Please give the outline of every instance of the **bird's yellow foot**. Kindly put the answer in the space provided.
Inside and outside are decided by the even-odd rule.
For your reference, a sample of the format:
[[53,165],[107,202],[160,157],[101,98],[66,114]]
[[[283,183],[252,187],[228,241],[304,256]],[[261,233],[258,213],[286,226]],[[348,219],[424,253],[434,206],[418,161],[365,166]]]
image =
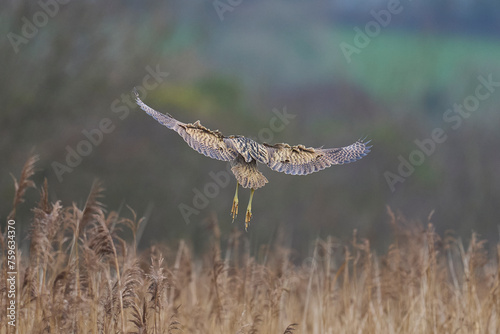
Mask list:
[[252,215],[251,210],[253,197],[255,190],[252,188],[251,190],[250,197],[246,212],[245,226],[245,230],[247,231]]
[[238,189],[239,185],[237,182],[236,188],[235,195],[234,195],[232,207],[231,212],[233,220],[232,221],[234,224],[234,220],[238,213]]
[[238,199],[234,199],[236,200],[233,200],[233,201],[231,212],[233,221],[234,223],[234,220],[238,213]]
[[249,224],[250,221],[252,216],[251,209],[247,209],[246,213],[245,226],[245,230],[247,231]]

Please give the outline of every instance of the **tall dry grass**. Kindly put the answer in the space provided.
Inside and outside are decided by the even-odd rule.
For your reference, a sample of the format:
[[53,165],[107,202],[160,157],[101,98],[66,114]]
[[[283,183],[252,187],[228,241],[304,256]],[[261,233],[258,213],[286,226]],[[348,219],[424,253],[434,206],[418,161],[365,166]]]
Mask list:
[[[291,250],[283,247],[280,236],[274,245],[262,249],[257,258],[249,252],[250,246],[245,234],[235,231],[230,237],[225,248],[221,248],[221,238],[216,219],[212,221],[206,234],[211,243],[204,256],[194,258],[189,242],[181,240],[174,250],[159,244],[139,252],[136,248],[137,234],[145,220],[132,215],[132,219],[120,217],[116,212],[106,212],[101,201],[103,188],[99,182],[93,183],[85,206],[80,208],[75,204],[65,207],[59,201],[48,203],[49,188],[46,181],[41,187],[39,204],[33,209],[29,254],[17,253],[19,268],[17,333],[294,333],[500,333],[500,274],[499,270],[500,244],[490,248],[473,233],[467,246],[449,232],[444,237],[437,235],[431,222],[424,226],[408,221],[389,210],[389,220],[394,232],[394,241],[386,254],[378,255],[371,248],[368,240],[358,240],[355,232],[350,242],[342,242],[330,237],[317,241],[310,257],[298,264],[291,260]],[[36,158],[28,161],[16,186],[15,200],[10,218],[13,218],[27,188],[34,185],[31,179]],[[7,308],[5,232],[1,244],[1,310]],[[14,333],[2,311],[0,315],[0,333]]]

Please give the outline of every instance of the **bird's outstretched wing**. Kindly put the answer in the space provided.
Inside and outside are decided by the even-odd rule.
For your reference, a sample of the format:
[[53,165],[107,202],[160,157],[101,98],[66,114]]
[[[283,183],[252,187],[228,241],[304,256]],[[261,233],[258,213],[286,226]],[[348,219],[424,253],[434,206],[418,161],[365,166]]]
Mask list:
[[140,99],[136,90],[134,88],[134,92],[136,99],[136,103],[149,115],[168,128],[176,131],[188,144],[191,148],[204,155],[214,159],[225,161],[230,161],[236,158],[238,153],[231,147],[227,146],[224,139],[228,139],[223,136],[221,132],[217,131],[212,131],[202,125],[197,120],[194,124],[188,123],[183,123],[175,119],[170,115],[161,113],[148,106]]
[[264,145],[268,151],[269,159],[267,164],[272,170],[293,175],[305,175],[319,171],[331,166],[331,165],[344,164],[356,161],[367,155],[370,151],[371,146],[367,146],[369,142],[364,142],[360,139],[351,145],[345,147],[328,149],[318,148],[307,148],[303,145],[293,146],[286,144]]

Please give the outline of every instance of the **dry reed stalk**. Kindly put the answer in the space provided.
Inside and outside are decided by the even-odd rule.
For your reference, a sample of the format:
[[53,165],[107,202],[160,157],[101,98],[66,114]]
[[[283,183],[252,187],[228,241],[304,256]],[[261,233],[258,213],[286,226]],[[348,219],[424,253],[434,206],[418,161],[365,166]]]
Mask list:
[[165,288],[166,288],[167,278],[164,273],[163,263],[164,259],[160,252],[160,256],[157,258],[151,258],[150,272],[147,276],[149,280],[148,292],[151,296],[150,302],[152,303],[151,307],[154,311],[154,333],[161,333],[161,320],[162,304]]
[[12,210],[9,214],[7,218],[9,220],[15,218],[16,212],[18,205],[24,202],[24,197],[25,193],[28,188],[36,188],[34,181],[30,179],[34,174],[35,165],[39,159],[39,155],[33,155],[28,158],[23,167],[21,173],[20,177],[18,182],[16,178],[11,174],[11,176],[14,182],[15,191]]
[[170,319],[167,332],[169,334],[173,334],[177,333],[182,332],[181,324],[177,319],[177,317],[174,313]]
[[297,323],[293,323],[288,326],[287,327],[284,332],[283,334],[293,334],[296,329],[295,327],[299,325]]
[[126,291],[127,287],[128,286],[123,284],[120,272],[120,268],[116,248],[114,243],[112,234],[108,228],[107,224],[102,218],[102,216],[96,216],[99,224],[102,229],[102,237],[104,242],[108,245],[107,247],[111,250],[112,258],[114,262],[117,279],[113,291],[114,291],[113,296],[118,295],[120,316],[121,318],[121,332],[125,334],[125,323],[124,306],[123,291]]
[[132,310],[132,319],[129,321],[134,324],[136,328],[136,332],[128,332],[131,334],[148,334],[148,322],[147,303],[145,299],[143,299],[140,305],[136,302],[131,306]]

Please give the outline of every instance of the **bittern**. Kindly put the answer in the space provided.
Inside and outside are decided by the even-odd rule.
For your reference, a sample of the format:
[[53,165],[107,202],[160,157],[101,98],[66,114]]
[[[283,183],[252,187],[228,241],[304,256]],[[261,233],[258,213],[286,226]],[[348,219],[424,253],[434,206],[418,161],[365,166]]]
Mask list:
[[245,223],[246,231],[252,216],[252,201],[255,190],[264,186],[269,181],[257,168],[257,162],[266,165],[274,171],[281,172],[292,175],[305,175],[319,171],[331,166],[353,162],[369,154],[371,146],[366,146],[370,141],[364,142],[363,138],[348,146],[328,149],[320,148],[307,148],[302,145],[293,146],[283,143],[271,145],[265,143],[261,144],[249,138],[242,136],[225,136],[218,130],[213,131],[204,127],[198,120],[194,123],[184,123],[175,119],[168,113],[164,114],[157,111],[148,106],[140,99],[136,90],[134,89],[137,104],[149,115],[168,128],[174,130],[186,141],[189,146],[198,152],[210,158],[230,162],[232,171],[237,181],[231,212],[233,222],[238,213],[238,187],[250,188],[251,192],[246,212]]

